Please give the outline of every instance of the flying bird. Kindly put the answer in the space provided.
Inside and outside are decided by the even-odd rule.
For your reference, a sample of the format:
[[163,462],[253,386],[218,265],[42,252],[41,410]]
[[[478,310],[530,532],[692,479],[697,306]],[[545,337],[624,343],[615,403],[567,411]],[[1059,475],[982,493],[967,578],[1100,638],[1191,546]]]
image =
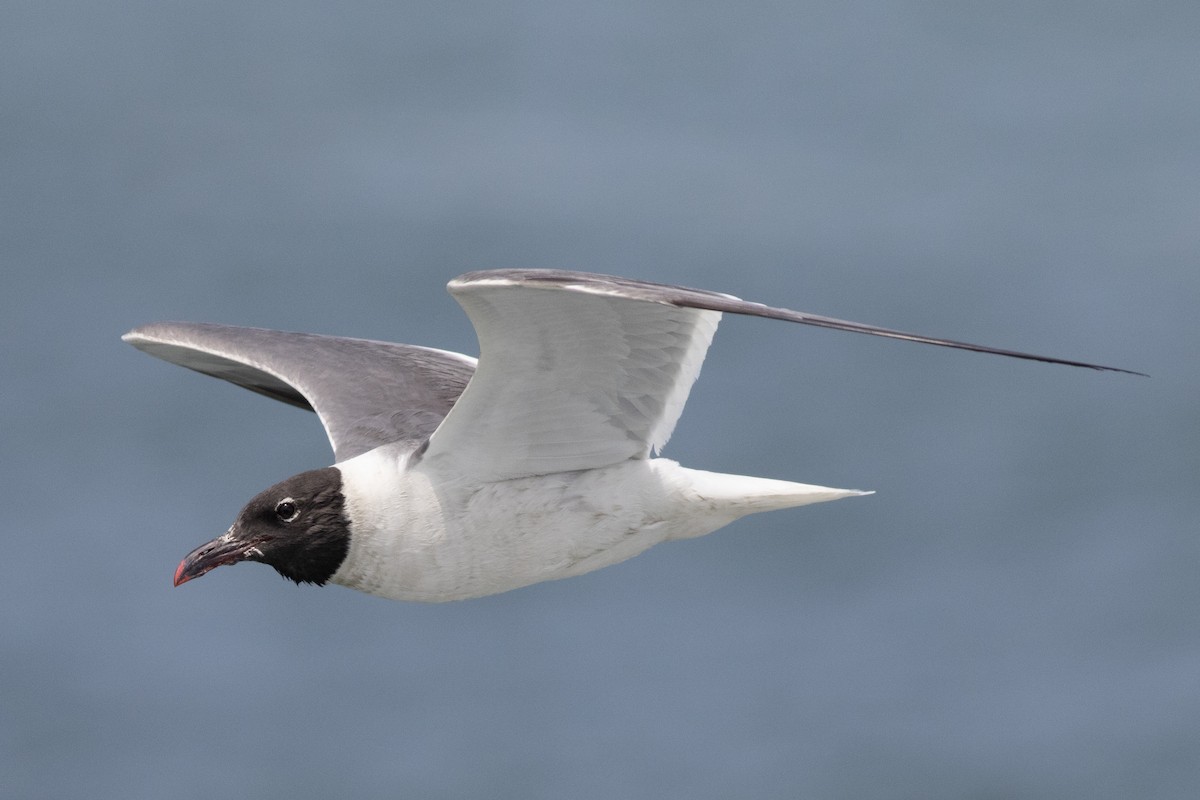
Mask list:
[[580,575],[630,558],[661,542],[702,536],[747,515],[870,493],[866,492],[690,469],[656,455],[669,440],[723,313],[743,314],[1018,358],[1119,372],[1127,370],[913,334],[749,302],[725,294],[616,277],[556,270],[498,270],[465,273],[447,287],[469,316],[479,338],[479,359],[442,350],[368,340],[200,323],[157,323],[136,328],[122,338],[144,352],[318,414],[333,448],[335,464],[286,478],[250,499],[227,532],[187,554],[173,576],[177,586],[226,564],[261,561],[296,583],[335,584],[398,600],[435,602],[480,597],[545,581]]

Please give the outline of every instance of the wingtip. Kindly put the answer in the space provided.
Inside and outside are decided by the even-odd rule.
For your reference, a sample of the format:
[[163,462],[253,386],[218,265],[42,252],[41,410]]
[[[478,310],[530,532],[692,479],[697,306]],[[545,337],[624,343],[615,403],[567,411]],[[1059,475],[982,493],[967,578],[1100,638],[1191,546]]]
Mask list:
[[148,341],[154,338],[153,333],[153,329],[162,323],[146,323],[133,328],[120,336],[122,341],[136,346],[139,343]]
[[172,326],[179,327],[181,323],[159,322],[141,324],[125,333],[120,337],[123,342],[145,350],[144,345],[151,345],[168,342],[171,338]]
[[1108,370],[1141,377],[1150,378],[1150,374],[1138,371],[1120,368],[1115,368],[1109,367]]

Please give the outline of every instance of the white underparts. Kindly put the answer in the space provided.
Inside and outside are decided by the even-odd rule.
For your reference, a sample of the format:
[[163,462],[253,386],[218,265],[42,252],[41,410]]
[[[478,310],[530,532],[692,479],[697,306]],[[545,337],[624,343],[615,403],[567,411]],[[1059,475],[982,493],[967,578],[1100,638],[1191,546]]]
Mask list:
[[575,576],[625,560],[664,540],[703,536],[747,514],[854,496],[862,492],[686,469],[667,459],[631,460],[610,467],[471,485],[426,471],[420,461],[409,470],[407,457],[382,448],[339,464],[351,532],[349,553],[331,581],[392,599],[434,602],[484,596],[543,581]]

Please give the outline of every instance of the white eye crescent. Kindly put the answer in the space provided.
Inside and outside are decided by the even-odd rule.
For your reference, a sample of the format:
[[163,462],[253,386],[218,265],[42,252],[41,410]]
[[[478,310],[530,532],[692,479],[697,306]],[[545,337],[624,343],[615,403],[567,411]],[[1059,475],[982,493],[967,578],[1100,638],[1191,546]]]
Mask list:
[[293,498],[288,497],[279,501],[275,507],[275,513],[278,519],[284,522],[292,522],[299,516],[299,509]]

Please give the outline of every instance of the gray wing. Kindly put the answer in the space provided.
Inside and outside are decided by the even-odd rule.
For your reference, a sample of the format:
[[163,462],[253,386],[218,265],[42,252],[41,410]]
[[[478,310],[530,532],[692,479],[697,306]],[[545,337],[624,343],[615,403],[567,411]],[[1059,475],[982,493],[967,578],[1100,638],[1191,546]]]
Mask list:
[[415,449],[429,437],[452,407],[475,371],[475,358],[429,348],[367,340],[213,324],[165,322],[139,327],[122,336],[123,340],[149,354],[318,414],[339,462],[388,443],[402,442]]
[[684,406],[722,313],[736,313],[1026,359],[1122,372],[1126,370],[919,335],[744,301],[730,295],[600,275],[551,270],[501,270],[469,273],[451,281],[448,288],[470,317],[480,342],[479,367],[463,395],[431,437],[423,458],[449,474],[489,481],[605,466],[631,458],[645,458],[666,443]]

